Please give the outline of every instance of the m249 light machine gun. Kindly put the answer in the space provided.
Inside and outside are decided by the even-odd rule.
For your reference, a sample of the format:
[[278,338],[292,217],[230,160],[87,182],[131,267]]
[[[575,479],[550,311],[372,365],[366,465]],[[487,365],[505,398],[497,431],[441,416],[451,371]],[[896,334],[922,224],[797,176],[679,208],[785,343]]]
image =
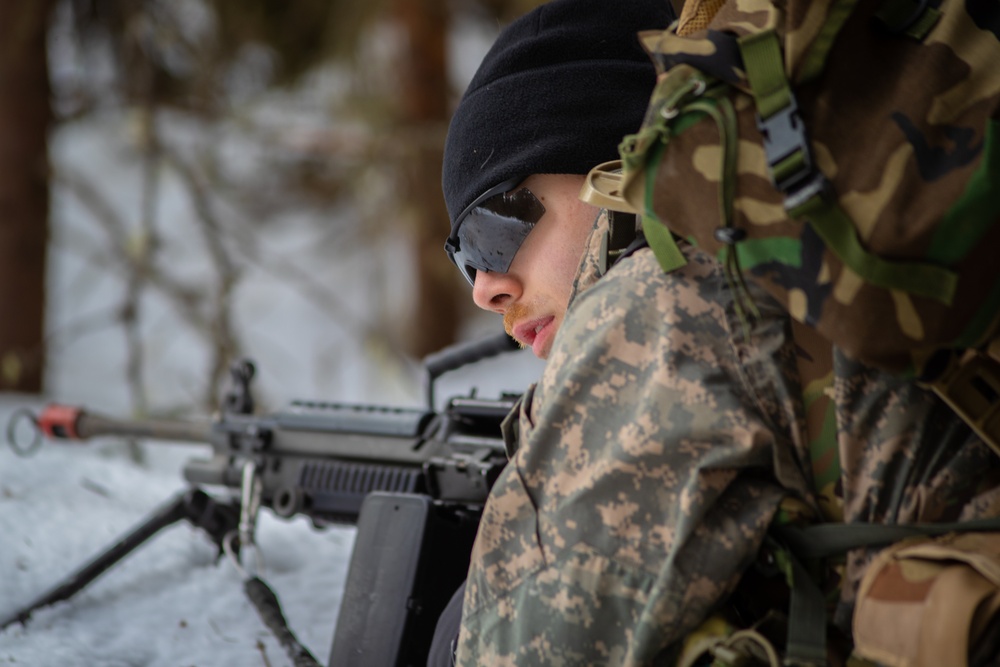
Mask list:
[[[317,527],[334,523],[357,523],[357,533],[328,665],[396,666],[425,664],[438,617],[465,576],[473,539],[489,489],[506,462],[498,425],[517,399],[510,395],[487,401],[470,396],[451,399],[442,411],[331,403],[296,401],[283,411],[255,416],[250,386],[255,367],[244,359],[231,366],[231,382],[220,416],[210,421],[128,421],[106,418],[78,408],[51,404],[37,416],[22,411],[13,416],[7,432],[12,445],[23,452],[38,446],[42,434],[56,440],[85,440],[103,435],[212,445],[213,457],[188,461],[182,473],[192,487],[171,500],[101,554],[24,608],[0,620],[0,628],[27,621],[34,610],[67,599],[165,527],[185,519],[206,532],[222,553],[228,554],[246,574],[246,591],[259,613],[297,665],[318,664],[287,627],[275,596],[257,575],[254,529],[258,510],[265,506],[281,517],[308,516]],[[511,348],[505,337],[448,350],[426,360],[429,398],[438,374]],[[37,427],[33,443],[17,442],[18,421],[28,419]],[[212,496],[201,487],[227,487],[237,493]]]

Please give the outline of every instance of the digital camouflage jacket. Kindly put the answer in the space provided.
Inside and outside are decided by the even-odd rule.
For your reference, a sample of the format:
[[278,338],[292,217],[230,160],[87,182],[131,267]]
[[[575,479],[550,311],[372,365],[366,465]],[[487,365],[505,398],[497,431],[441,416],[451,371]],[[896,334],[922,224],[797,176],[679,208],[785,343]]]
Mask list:
[[[599,276],[599,242],[606,229],[606,216],[600,216],[579,273],[568,312],[540,381],[526,393],[506,431],[510,461],[492,489],[472,555],[456,663],[461,666],[598,665],[645,665],[665,662],[665,650],[695,628],[731,593],[757,552],[783,498],[795,498],[827,518],[873,522],[945,521],[996,513],[1000,505],[1000,460],[930,393],[849,361],[803,331],[796,332],[776,300],[749,285],[760,316],[746,323],[737,316],[725,275],[716,260],[685,245],[686,266],[665,274],[649,249],[640,250]],[[852,596],[869,554],[855,553],[849,560],[838,619],[848,632]]]

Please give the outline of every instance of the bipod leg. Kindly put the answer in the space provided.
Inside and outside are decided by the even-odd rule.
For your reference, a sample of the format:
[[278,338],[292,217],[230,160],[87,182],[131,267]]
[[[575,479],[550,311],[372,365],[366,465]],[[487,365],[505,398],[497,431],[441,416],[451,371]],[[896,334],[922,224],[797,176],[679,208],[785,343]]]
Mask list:
[[18,622],[24,625],[34,611],[71,597],[115,564],[155,535],[158,531],[181,520],[187,520],[206,531],[216,544],[221,555],[223,539],[226,533],[234,529],[238,522],[238,511],[230,506],[219,503],[199,489],[190,489],[179,494],[158,509],[136,528],[97,556],[89,563],[70,575],[63,581],[25,607],[0,621],[0,630]]

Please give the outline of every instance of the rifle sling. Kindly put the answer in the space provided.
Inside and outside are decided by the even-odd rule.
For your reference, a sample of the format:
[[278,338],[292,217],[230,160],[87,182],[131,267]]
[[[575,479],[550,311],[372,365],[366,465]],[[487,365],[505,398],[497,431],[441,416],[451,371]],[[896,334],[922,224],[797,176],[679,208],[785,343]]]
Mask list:
[[264,581],[257,577],[250,577],[244,583],[244,589],[249,599],[253,604],[262,620],[285,650],[295,667],[321,667],[319,662],[312,655],[299,641],[289,628],[276,595],[273,591]]

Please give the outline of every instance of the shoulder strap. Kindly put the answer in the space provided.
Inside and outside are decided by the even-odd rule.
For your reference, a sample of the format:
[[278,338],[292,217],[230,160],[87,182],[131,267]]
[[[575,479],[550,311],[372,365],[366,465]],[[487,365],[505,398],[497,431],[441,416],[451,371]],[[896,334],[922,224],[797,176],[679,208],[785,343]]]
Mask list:
[[860,523],[852,524],[825,523],[802,527],[778,524],[772,525],[769,539],[791,590],[785,664],[806,667],[826,664],[826,604],[823,594],[803,563],[844,554],[851,549],[866,547],[882,547],[908,538],[920,536],[934,537],[953,532],[1000,532],[1000,516],[953,523],[893,525]]

